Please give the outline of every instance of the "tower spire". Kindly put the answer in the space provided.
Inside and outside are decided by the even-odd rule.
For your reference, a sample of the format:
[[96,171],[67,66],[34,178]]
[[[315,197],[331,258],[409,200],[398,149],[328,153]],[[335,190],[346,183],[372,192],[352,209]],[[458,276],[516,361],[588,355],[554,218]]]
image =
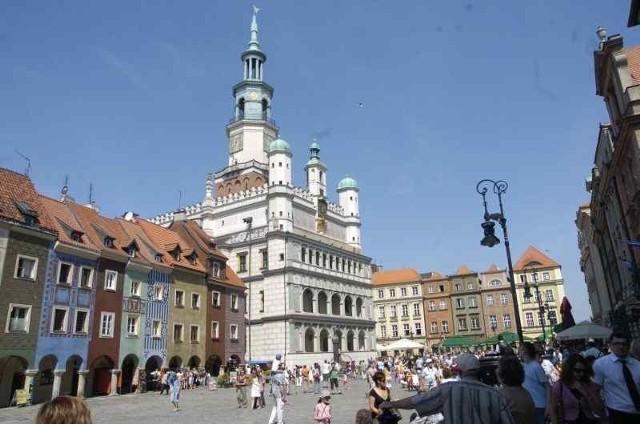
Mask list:
[[249,44],[249,50],[260,50],[259,45],[258,36],[258,32],[257,15],[260,9],[257,6],[253,5],[253,13],[251,25],[251,36]]

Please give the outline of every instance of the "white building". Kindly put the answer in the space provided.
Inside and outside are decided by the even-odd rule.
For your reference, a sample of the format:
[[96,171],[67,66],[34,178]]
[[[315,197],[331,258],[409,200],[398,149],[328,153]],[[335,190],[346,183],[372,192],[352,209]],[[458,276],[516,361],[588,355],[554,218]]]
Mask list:
[[371,291],[371,259],[362,254],[360,235],[359,189],[355,180],[349,177],[342,179],[337,189],[338,203],[333,203],[327,197],[327,167],[321,162],[319,145],[315,142],[310,145],[310,158],[305,167],[307,180],[304,188],[294,186],[292,179],[292,154],[289,143],[278,138],[279,129],[271,117],[271,102],[274,89],[262,80],[266,56],[259,47],[256,15],[254,11],[249,46],[242,54],[243,80],[234,86],[235,114],[227,128],[229,166],[207,177],[204,201],[178,212],[161,215],[151,220],[163,225],[177,219],[196,220],[229,258],[229,264],[248,285],[248,305],[247,317],[249,324],[246,359],[256,361],[272,359],[276,353],[285,354],[289,363],[306,364],[333,358],[334,341],[345,359],[360,360],[375,355],[375,330]]

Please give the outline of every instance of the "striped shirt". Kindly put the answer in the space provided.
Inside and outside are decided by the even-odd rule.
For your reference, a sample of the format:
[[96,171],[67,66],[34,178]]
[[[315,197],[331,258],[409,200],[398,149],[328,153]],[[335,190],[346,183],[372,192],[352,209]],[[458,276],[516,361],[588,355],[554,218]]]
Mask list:
[[445,422],[460,424],[515,424],[509,411],[505,400],[497,390],[474,379],[465,378],[459,381],[447,382],[423,394],[416,395],[411,398],[414,408],[421,417],[431,415],[439,412],[443,414]]

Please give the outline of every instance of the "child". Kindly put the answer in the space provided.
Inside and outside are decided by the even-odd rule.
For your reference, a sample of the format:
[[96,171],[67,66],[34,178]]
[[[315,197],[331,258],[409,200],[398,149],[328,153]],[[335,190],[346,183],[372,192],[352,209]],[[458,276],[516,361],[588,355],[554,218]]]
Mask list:
[[330,398],[331,398],[329,390],[323,389],[319,399],[314,409],[314,419],[317,424],[331,424],[331,411]]

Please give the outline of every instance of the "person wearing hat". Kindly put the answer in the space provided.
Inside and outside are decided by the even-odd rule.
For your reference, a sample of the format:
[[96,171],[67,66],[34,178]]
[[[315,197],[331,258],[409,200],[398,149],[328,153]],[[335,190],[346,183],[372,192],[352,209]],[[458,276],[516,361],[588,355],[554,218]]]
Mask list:
[[316,423],[321,424],[331,424],[331,407],[330,403],[331,395],[330,391],[327,389],[323,389],[319,397],[319,399],[314,409],[314,419]]
[[382,409],[394,408],[403,409],[415,409],[420,417],[432,415],[439,413],[443,414],[446,423],[467,424],[488,423],[495,424],[515,424],[507,406],[505,399],[493,388],[479,381],[478,376],[480,369],[480,362],[476,356],[467,352],[457,357],[456,364],[460,374],[460,380],[444,383],[423,394],[419,394],[396,401],[384,402],[378,406]]
[[588,356],[593,356],[594,360],[604,356],[603,352],[596,347],[595,341],[593,338],[589,338],[586,347],[587,347],[583,352],[582,350],[581,355],[586,358],[590,357]]

